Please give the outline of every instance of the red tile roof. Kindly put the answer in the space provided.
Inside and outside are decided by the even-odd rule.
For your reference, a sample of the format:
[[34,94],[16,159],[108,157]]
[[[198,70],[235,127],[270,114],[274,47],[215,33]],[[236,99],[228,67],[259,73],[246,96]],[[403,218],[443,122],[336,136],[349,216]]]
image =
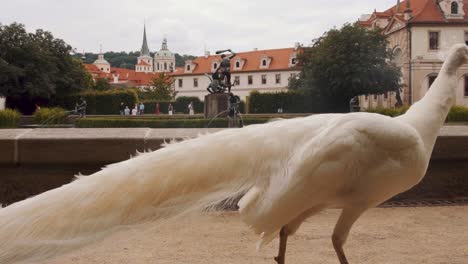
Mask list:
[[[277,71],[290,69],[289,64],[291,56],[297,51],[293,48],[285,48],[281,49],[263,50],[237,53],[235,57],[231,59],[231,73],[262,71]],[[206,58],[204,56],[198,57],[191,62],[196,65],[191,73],[184,73],[184,68],[177,68],[175,72],[171,74],[175,76],[184,75],[198,75],[213,72],[213,62],[217,60],[218,66],[221,59],[220,55],[213,55]],[[261,59],[265,57],[272,58],[268,68],[261,68]],[[234,67],[235,63],[238,58],[244,61],[243,67],[239,70]]]
[[[468,0],[464,0],[464,11],[465,15],[463,19],[445,19],[443,12],[435,0],[410,0],[410,7],[412,11],[412,18],[406,23],[451,23],[455,24],[460,23],[464,23],[468,22]],[[377,17],[392,16],[390,15],[397,16],[403,19],[403,16],[397,14],[398,7],[399,6],[395,5],[383,12],[374,12],[370,19],[366,21],[360,21],[359,23],[364,26],[371,26],[373,20]],[[400,3],[400,12],[403,13],[406,9],[407,1],[409,0],[405,0]]]
[[111,67],[110,73],[106,73],[99,70],[95,65],[91,64],[85,64],[86,69],[95,79],[100,78],[108,79],[109,83],[114,83],[114,76],[118,76],[118,83],[129,83],[136,86],[149,86],[153,78],[157,77],[160,74],[151,72],[147,73],[141,72],[137,72],[134,70],[119,68]]

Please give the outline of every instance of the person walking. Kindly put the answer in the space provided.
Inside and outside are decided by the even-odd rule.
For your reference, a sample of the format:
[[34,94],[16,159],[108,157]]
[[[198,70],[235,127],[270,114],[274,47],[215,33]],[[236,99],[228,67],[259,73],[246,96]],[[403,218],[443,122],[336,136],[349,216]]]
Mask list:
[[158,115],[160,114],[160,105],[158,101],[156,104],[155,110],[155,114]]
[[169,115],[173,115],[173,107],[171,103],[169,103],[168,109],[168,113]]
[[129,116],[130,114],[130,110],[128,106],[125,106],[124,113],[125,116]]
[[141,102],[139,106],[139,113],[140,115],[144,115],[144,111],[145,107],[143,103]]
[[188,106],[189,115],[194,115],[194,109],[193,102],[190,102]]
[[121,102],[121,104],[119,106],[119,112],[122,117],[125,113],[125,106],[123,102]]

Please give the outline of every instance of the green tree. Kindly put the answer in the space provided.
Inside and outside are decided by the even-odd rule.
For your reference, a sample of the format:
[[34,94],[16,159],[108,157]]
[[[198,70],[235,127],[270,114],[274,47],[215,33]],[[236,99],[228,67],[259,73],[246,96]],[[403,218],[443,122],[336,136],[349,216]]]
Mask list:
[[323,112],[349,112],[349,100],[355,96],[367,94],[380,94],[391,91],[399,93],[400,70],[394,65],[389,63],[391,59],[391,53],[387,48],[387,40],[380,30],[368,30],[356,24],[346,24],[340,29],[333,29],[327,32],[321,37],[313,41],[312,46],[303,48],[301,53],[298,57],[302,69],[297,79],[291,79],[288,88],[305,92],[310,98],[315,110]]
[[111,89],[111,87],[107,79],[103,78],[98,78],[95,82],[93,86],[93,89],[96,90],[103,91]]
[[173,84],[175,80],[170,76],[165,73],[161,73],[152,79],[151,83],[151,87],[145,88],[143,94],[141,95],[141,99],[148,100],[153,100],[170,101],[174,100],[177,93],[173,88]]
[[27,33],[23,24],[14,23],[9,25],[0,25],[0,95],[7,97],[7,106],[19,109],[24,113],[31,113],[34,109],[34,102],[41,102],[45,104],[57,105],[63,103],[65,96],[82,90],[91,86],[91,78],[84,68],[80,60],[73,58],[70,54],[72,50],[71,46],[67,45],[63,40],[54,38],[50,32],[39,29],[34,33]]

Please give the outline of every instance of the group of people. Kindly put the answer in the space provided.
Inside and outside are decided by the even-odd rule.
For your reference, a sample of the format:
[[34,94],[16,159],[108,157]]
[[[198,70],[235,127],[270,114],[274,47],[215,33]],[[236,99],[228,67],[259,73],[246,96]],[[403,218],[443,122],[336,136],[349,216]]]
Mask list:
[[134,108],[130,109],[129,106],[125,105],[122,101],[119,107],[119,112],[121,116],[126,115],[124,116],[132,115],[134,116],[139,115],[143,115],[145,112],[145,106],[143,103],[137,104],[135,104]]

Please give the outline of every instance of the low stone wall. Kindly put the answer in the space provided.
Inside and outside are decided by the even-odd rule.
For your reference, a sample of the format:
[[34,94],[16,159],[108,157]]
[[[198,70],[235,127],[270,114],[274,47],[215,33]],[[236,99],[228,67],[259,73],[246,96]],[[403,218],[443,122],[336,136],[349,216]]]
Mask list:
[[[71,128],[67,129],[0,129],[0,203],[8,204],[68,183],[76,173],[90,174],[98,170],[104,165],[121,161],[127,159],[138,151],[157,150],[166,141],[197,137],[200,134],[216,132],[223,129],[156,129],[142,128],[80,129]],[[435,146],[428,172],[423,181],[413,189],[398,196],[394,199],[441,198],[447,198],[468,197],[468,126],[445,126],[441,131]]]

